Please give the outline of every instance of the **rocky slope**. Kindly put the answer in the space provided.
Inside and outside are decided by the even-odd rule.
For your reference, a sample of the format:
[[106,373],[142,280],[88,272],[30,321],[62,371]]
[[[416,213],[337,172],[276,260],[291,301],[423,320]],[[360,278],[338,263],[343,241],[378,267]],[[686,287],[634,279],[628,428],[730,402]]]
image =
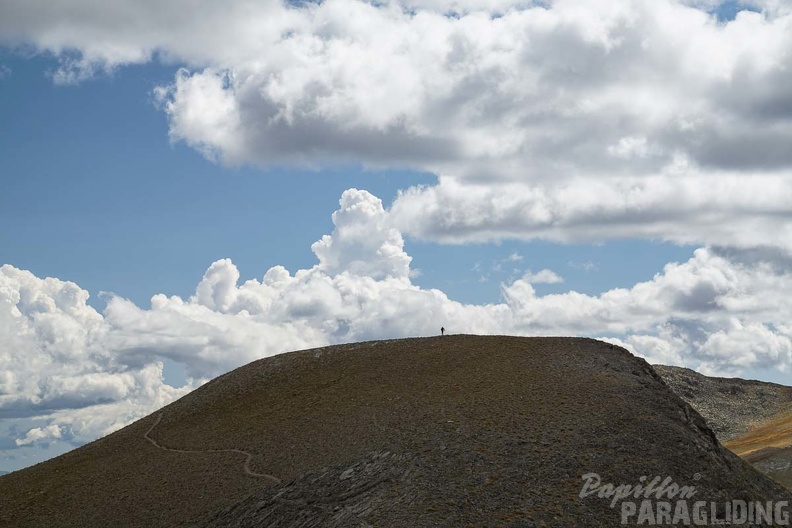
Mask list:
[[701,414],[723,445],[792,491],[792,387],[770,383],[734,378],[707,377],[685,368],[654,365],[655,369],[672,390]]
[[696,500],[792,500],[788,492],[722,447],[699,414],[671,391],[650,366],[622,349],[590,339],[448,336],[352,344],[291,353],[257,361],[220,377],[160,411],[102,439],[43,464],[0,477],[0,526],[268,526],[272,527],[445,526],[612,526],[620,524],[620,508],[611,509],[607,498],[580,497],[583,474],[598,473],[604,483],[637,485],[641,476],[671,477],[677,484],[696,487]]
[[708,377],[686,368],[670,366],[654,365],[654,368],[673,391],[688,403],[702,415],[722,442],[727,442],[745,434],[755,425],[771,419],[778,415],[792,410],[792,387],[771,383],[735,378]]

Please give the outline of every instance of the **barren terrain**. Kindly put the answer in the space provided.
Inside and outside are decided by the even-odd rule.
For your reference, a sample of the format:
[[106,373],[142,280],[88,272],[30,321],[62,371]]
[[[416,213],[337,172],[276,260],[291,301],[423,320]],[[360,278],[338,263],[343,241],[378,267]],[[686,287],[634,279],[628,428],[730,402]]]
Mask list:
[[688,369],[656,365],[655,369],[672,389],[702,415],[713,429],[721,442],[729,449],[792,491],[792,387],[770,383],[732,378],[707,377]]

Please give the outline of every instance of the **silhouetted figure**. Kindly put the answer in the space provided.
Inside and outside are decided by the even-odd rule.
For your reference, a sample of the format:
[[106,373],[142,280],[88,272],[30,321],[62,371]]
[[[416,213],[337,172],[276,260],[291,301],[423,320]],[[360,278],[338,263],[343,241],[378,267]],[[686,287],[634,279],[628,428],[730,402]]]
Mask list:
[[441,336],[443,336],[445,331],[445,328],[443,327],[441,327]]

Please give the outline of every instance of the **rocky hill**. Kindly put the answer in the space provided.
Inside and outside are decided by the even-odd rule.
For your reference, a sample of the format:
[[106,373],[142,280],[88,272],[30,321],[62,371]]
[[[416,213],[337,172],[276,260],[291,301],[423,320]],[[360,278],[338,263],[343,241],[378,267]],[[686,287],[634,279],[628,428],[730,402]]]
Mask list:
[[643,476],[669,478],[679,485],[695,487],[695,500],[792,500],[788,492],[722,447],[702,417],[669,389],[650,365],[617,347],[590,339],[449,336],[343,345],[285,354],[257,361],[218,378],[154,414],[104,438],[52,460],[0,478],[0,526],[147,527],[168,526],[287,527],[436,526],[564,526],[609,527],[620,524],[620,506],[594,494],[582,497],[583,475],[597,473],[603,483],[636,485]]
[[655,365],[655,369],[672,390],[703,416],[718,438],[726,447],[792,491],[792,387],[771,383],[735,378],[707,377],[685,368]]

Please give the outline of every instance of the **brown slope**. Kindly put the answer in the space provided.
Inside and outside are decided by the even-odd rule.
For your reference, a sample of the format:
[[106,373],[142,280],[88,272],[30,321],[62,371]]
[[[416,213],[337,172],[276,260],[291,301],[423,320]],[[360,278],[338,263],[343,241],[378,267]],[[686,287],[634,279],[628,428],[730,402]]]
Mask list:
[[0,524],[14,526],[519,526],[611,526],[619,522],[618,513],[597,497],[578,498],[583,474],[596,471],[607,482],[634,484],[642,475],[670,476],[682,485],[696,485],[698,499],[792,499],[782,489],[721,447],[701,417],[668,389],[649,365],[622,349],[589,339],[448,336],[344,345],[281,355],[252,363],[216,379],[161,411],[105,438],[42,464],[0,478]]
[[785,412],[777,415],[754,426],[744,435],[725,443],[726,447],[783,485],[788,489],[792,491],[792,412]]
[[725,443],[725,447],[742,457],[746,456],[761,450],[770,448],[781,449],[792,446],[792,412],[783,412],[755,425],[745,434]]

